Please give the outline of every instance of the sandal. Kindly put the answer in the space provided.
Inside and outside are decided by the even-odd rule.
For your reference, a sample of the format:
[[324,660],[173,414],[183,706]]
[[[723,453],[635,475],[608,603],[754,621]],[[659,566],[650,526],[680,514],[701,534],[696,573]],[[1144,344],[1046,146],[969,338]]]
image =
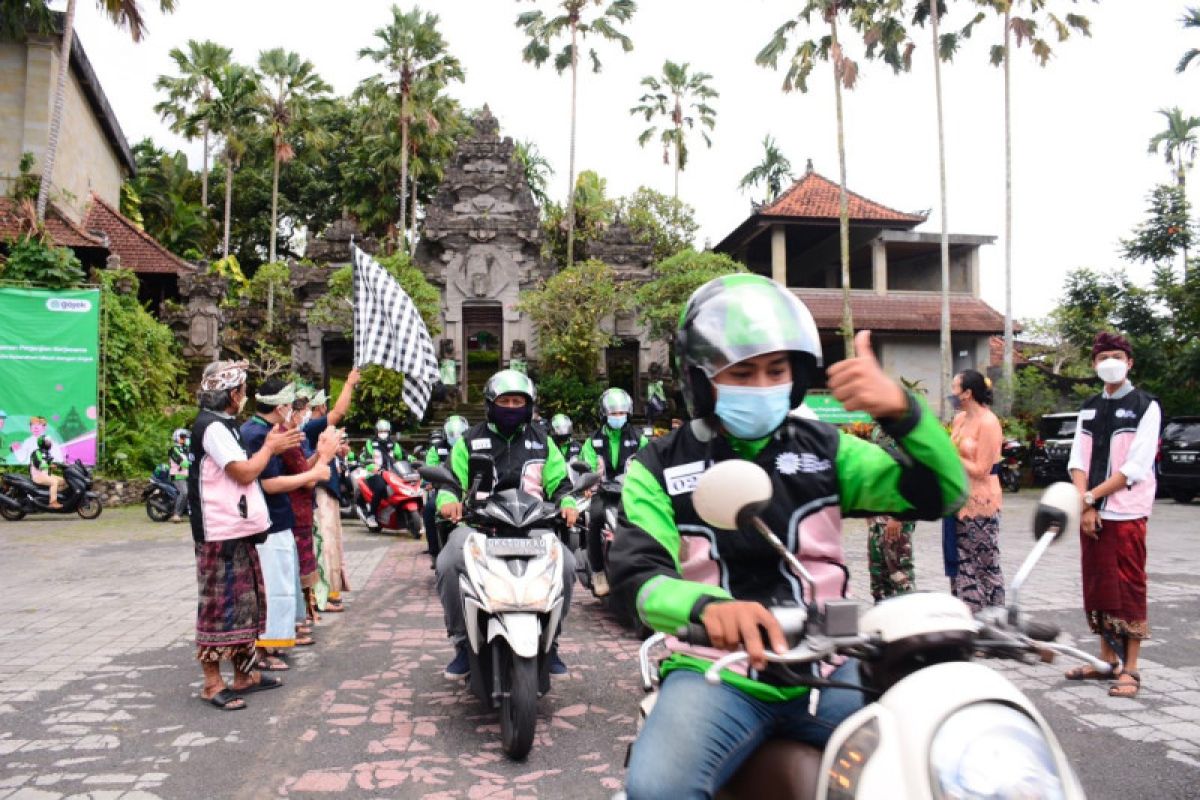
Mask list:
[[204,698],[201,694],[200,699],[204,702],[210,704],[223,711],[233,711],[245,709],[247,706],[244,700],[239,695],[229,688],[225,688],[210,698]]
[[345,610],[344,606],[340,603],[328,602],[322,613],[343,613]]
[[1117,671],[1119,667],[1119,663],[1111,663],[1112,670],[1108,673],[1101,672],[1090,666],[1077,666],[1066,672],[1064,676],[1066,680],[1072,681],[1095,680],[1111,680],[1118,675]]
[[272,655],[267,655],[259,660],[255,667],[261,671],[286,671],[291,668],[282,658]]
[[315,645],[316,641],[310,636],[299,636],[295,641],[295,646],[310,646]]
[[[1116,683],[1110,687],[1108,693],[1110,697],[1127,698],[1132,698],[1137,695],[1140,689],[1141,682],[1140,673],[1137,671],[1124,671],[1117,676]],[[1122,680],[1126,675],[1134,680],[1132,683]]]
[[282,680],[265,675],[260,675],[258,681],[242,689],[230,689],[235,695],[245,695],[257,692],[265,691],[281,687],[284,684]]

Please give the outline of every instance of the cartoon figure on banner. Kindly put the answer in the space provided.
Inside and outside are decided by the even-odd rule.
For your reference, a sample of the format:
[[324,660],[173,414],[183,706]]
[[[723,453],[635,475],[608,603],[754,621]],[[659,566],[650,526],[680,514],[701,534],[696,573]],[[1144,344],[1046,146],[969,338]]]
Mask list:
[[31,456],[37,449],[39,437],[46,435],[51,443],[51,458],[57,462],[62,462],[65,458],[61,442],[54,432],[49,431],[47,418],[40,416],[30,416],[29,421],[29,437],[20,442],[12,442],[11,449],[19,463],[28,463]]

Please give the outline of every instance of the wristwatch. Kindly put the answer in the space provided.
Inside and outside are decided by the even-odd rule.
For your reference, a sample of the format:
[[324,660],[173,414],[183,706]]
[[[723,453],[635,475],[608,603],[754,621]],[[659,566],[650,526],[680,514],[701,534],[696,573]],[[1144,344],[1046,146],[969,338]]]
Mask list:
[[1096,499],[1092,491],[1086,491],[1083,496],[1083,501],[1086,506],[1091,507],[1095,507],[1096,503]]

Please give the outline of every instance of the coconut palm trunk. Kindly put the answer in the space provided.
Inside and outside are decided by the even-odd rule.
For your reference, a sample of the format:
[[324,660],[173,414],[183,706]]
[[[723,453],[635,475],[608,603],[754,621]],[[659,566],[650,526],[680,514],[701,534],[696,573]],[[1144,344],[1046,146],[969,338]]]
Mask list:
[[1005,311],[1003,361],[1002,372],[1004,387],[1001,399],[1001,413],[1010,413],[1014,392],[1014,329],[1012,307],[1012,197],[1011,108],[1010,98],[1011,90],[1011,69],[1010,60],[1011,46],[1010,13],[1006,10],[1003,16],[1003,51],[1005,182],[1004,265],[1005,285]]
[[207,121],[202,122],[203,158],[201,174],[201,205],[206,218],[208,214],[208,196],[209,162],[210,158],[209,149],[209,126]]
[[683,145],[682,116],[682,109],[679,95],[676,95],[673,113],[673,119],[675,130],[675,152],[674,175],[674,199],[678,201],[679,195],[679,183],[681,168],[681,161]]
[[68,0],[64,18],[64,27],[54,99],[36,206],[36,214],[39,222],[44,221],[54,171],[65,100],[66,85],[72,47],[76,0]]
[[[222,257],[226,259],[229,255],[232,194],[233,162],[232,156],[227,153],[225,159],[226,163],[223,236]],[[230,147],[227,143],[226,148]]]
[[[399,214],[399,225],[402,237],[407,235],[407,194],[409,174],[409,123],[407,113],[408,104],[407,91],[402,77],[401,110],[401,164]],[[401,242],[398,249],[402,252],[406,250],[407,242]]]
[[282,143],[277,136],[274,142],[271,206],[271,223],[268,264],[276,261],[277,251],[278,209],[278,189],[281,159],[280,150]]
[[939,176],[940,212],[941,305],[940,340],[941,382],[940,393],[942,418],[946,419],[950,413],[946,398],[950,391],[952,364],[950,305],[950,268],[947,214],[947,190],[941,69],[938,1],[934,0],[929,4],[933,46]]
[[835,97],[839,170],[839,229],[841,276],[843,302],[842,315],[842,331],[845,355],[850,358],[854,353],[854,327],[851,303],[851,285],[849,239],[849,219],[842,88],[843,70],[836,21],[836,5],[829,14],[832,52],[837,54],[836,61],[832,70],[835,84]]
[[416,244],[417,186],[417,176],[414,172],[410,178],[410,194],[411,198],[410,211],[410,230],[408,242],[408,252],[410,259],[415,257]]
[[575,190],[576,144],[577,90],[578,56],[577,47],[577,39],[578,27],[577,20],[573,17],[571,21],[571,118],[569,156],[569,190],[567,208],[567,267],[572,267],[574,255],[573,251],[575,227]]

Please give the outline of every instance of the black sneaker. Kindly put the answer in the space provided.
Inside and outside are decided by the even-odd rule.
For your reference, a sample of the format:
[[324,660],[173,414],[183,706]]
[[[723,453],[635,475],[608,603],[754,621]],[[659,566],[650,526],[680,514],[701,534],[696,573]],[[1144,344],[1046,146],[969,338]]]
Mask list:
[[548,670],[551,675],[562,676],[568,674],[568,668],[558,655],[557,645],[554,645],[550,651],[548,657]]
[[444,677],[449,680],[459,680],[467,678],[470,673],[470,667],[468,654],[466,644],[456,646],[456,653],[454,658],[446,668],[444,672]]

